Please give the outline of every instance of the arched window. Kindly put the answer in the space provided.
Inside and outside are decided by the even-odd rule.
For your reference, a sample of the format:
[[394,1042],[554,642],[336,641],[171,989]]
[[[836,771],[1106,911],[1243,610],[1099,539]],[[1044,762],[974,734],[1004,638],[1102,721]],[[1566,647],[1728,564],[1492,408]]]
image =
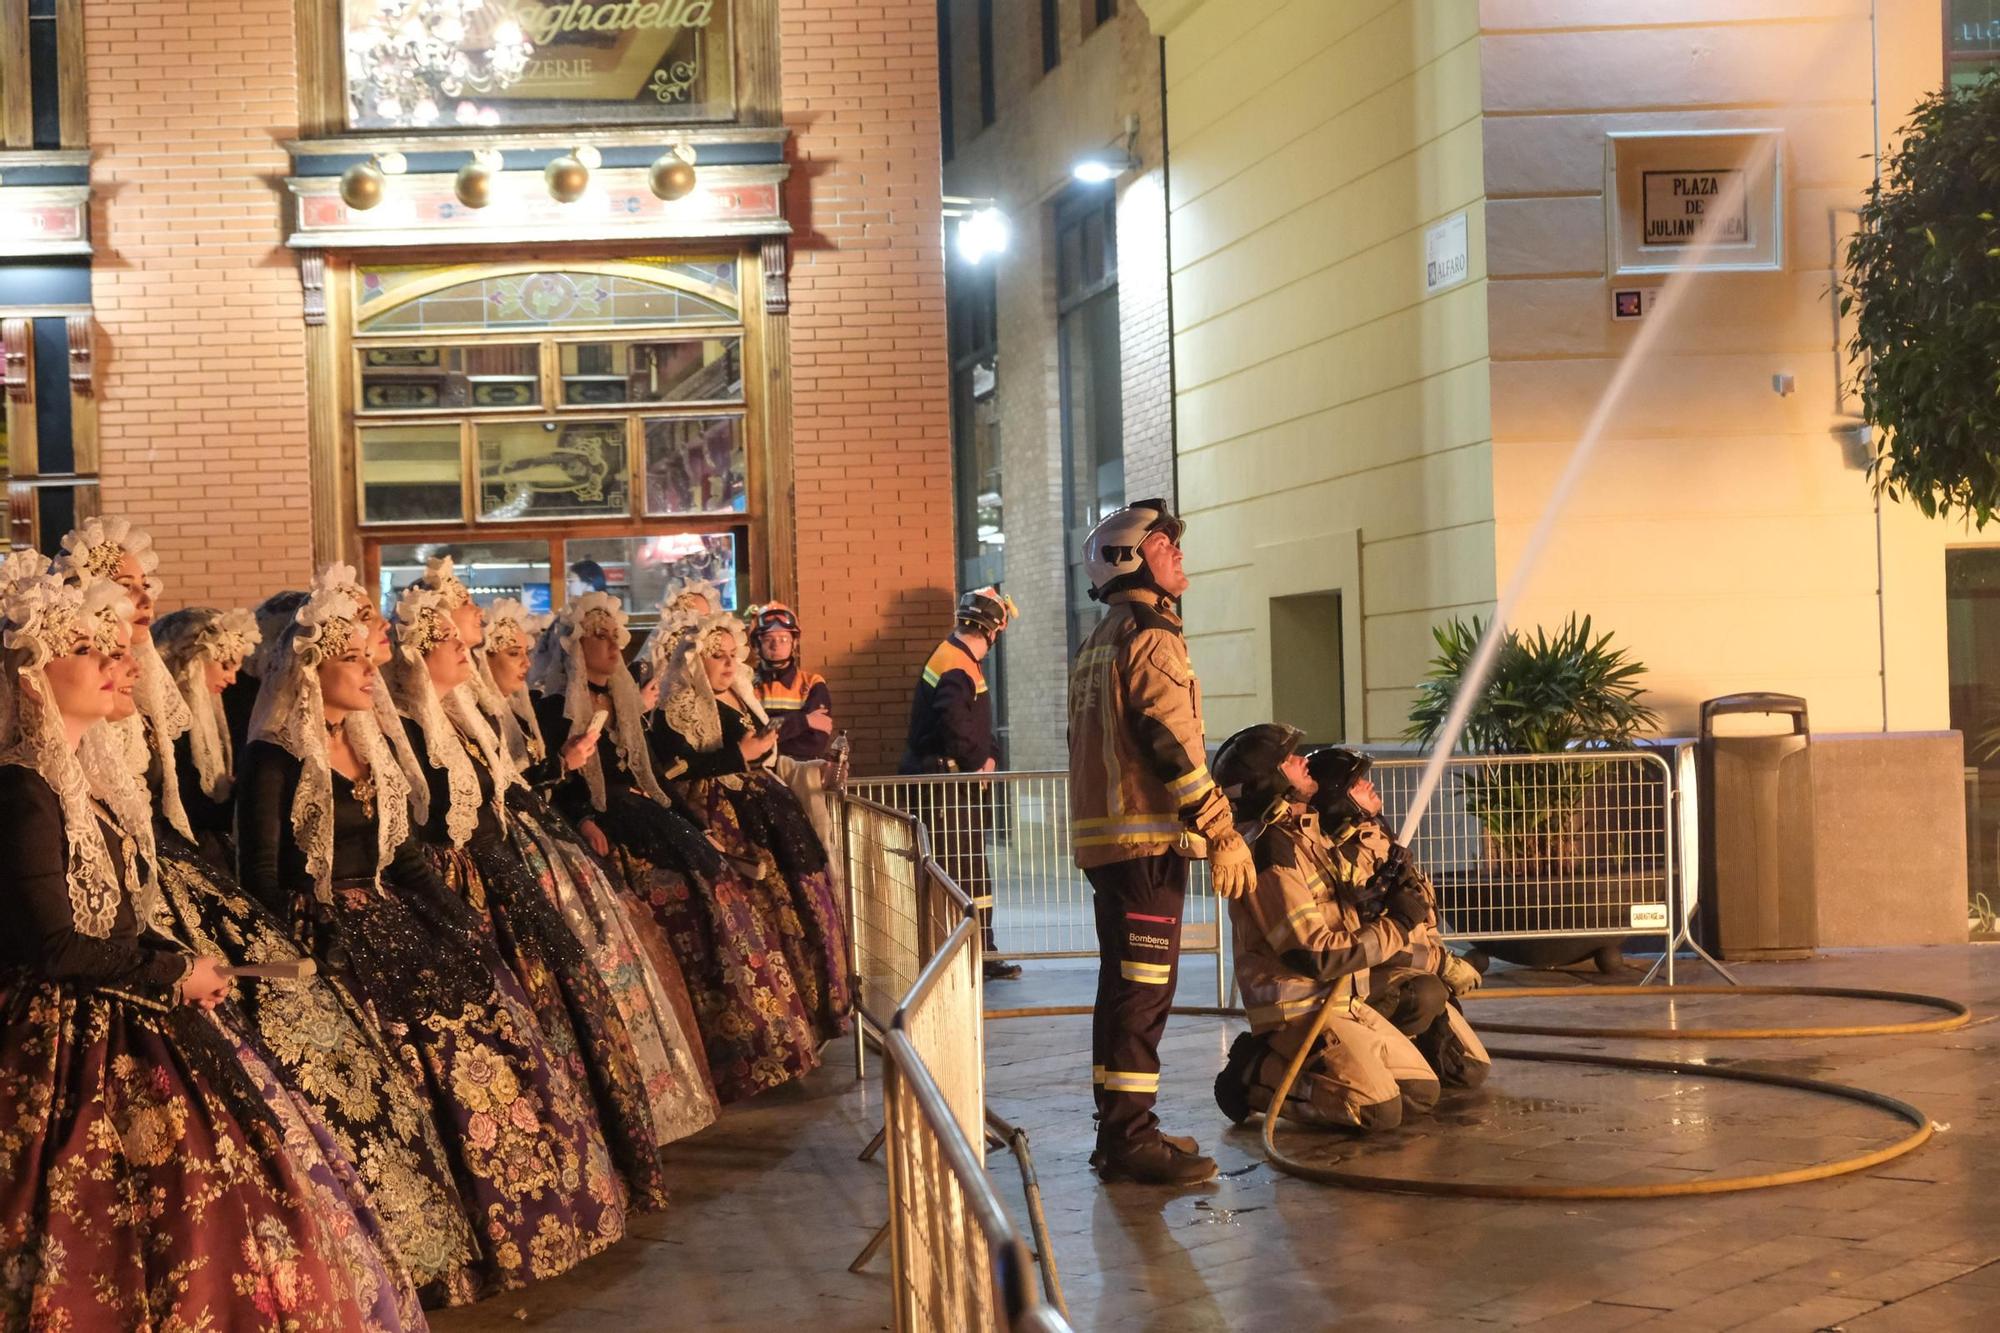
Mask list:
[[726,257],[496,265],[358,265],[353,269],[350,407],[355,520],[385,599],[417,575],[425,556],[449,549],[479,600],[511,595],[540,610],[560,605],[574,573],[578,589],[602,581],[642,618],[653,613],[669,580],[688,575],[719,580],[732,607],[745,574],[751,527],[764,519],[755,506],[757,404],[749,393],[738,264]]

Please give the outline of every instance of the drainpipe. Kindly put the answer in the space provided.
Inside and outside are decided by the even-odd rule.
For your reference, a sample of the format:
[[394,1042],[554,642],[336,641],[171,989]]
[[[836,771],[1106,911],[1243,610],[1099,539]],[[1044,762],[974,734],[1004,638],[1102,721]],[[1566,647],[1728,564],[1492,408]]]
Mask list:
[[1172,494],[1170,502],[1176,514],[1181,511],[1178,435],[1177,357],[1175,350],[1175,322],[1173,306],[1170,173],[1171,162],[1166,74],[1166,39],[1158,38],[1160,119],[1162,131],[1161,192],[1165,230],[1163,253],[1166,287],[1169,392],[1169,440],[1171,459]]
[[[1889,732],[1889,693],[1887,667],[1886,588],[1886,566],[1881,493],[1874,492],[1873,512],[1877,574],[1878,626],[1878,652],[1882,732]],[[1882,122],[1880,58],[1880,0],[1871,0],[1870,11],[1871,37],[1871,123],[1872,129],[1871,160],[1876,184],[1880,183],[1882,168]],[[1836,283],[1843,257],[1834,255]],[[1839,365],[1840,349],[1835,347],[1836,364]]]

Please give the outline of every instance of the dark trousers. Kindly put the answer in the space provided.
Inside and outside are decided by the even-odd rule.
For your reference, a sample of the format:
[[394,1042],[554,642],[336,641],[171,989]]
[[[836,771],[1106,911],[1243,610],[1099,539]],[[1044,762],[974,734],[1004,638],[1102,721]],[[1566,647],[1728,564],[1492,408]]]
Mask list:
[[1159,1082],[1159,1046],[1175,991],[1188,866],[1185,858],[1169,853],[1119,862],[1085,871],[1092,886],[1101,962],[1093,1021],[1093,1085],[1099,1117],[1098,1146],[1108,1148],[1144,1142],[1157,1133],[1158,1120],[1153,1113]]
[[931,838],[932,851],[940,866],[970,898],[988,904],[979,908],[983,952],[989,956],[997,954],[991,900],[994,891],[987,850],[987,838],[992,825],[993,783],[972,780],[954,782],[947,794],[934,787],[917,787],[911,811],[923,822]]

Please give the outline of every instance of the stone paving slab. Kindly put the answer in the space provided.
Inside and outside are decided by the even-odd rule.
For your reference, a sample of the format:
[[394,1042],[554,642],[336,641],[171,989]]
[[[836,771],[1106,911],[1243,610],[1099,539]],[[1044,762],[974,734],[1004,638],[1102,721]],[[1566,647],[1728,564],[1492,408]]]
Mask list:
[[[1745,981],[1926,990],[1971,1001],[1981,1017],[1963,1032],[1896,1038],[1673,1043],[1495,1038],[1495,1042],[1716,1061],[1855,1083],[1910,1100],[1950,1127],[1918,1153],[1866,1174],[1754,1193],[1652,1201],[1552,1203],[1435,1199],[1337,1190],[1286,1177],[1263,1162],[1254,1127],[1228,1128],[1208,1090],[1239,1023],[1175,1018],[1167,1031],[1161,1112],[1170,1129],[1196,1134],[1223,1168],[1219,1181],[1182,1192],[1099,1184],[1085,1162],[1091,1142],[1087,1019],[1033,1019],[988,1025],[992,1109],[1029,1130],[1072,1319],[1078,1330],[1387,1329],[1944,1330],[2000,1327],[2000,1081],[1991,1076],[2000,1047],[2000,947],[1838,953],[1807,963],[1742,968]],[[676,1200],[665,1214],[636,1224],[633,1238],[563,1279],[433,1320],[441,1333],[519,1329],[776,1329],[809,1322],[812,1333],[888,1328],[887,1254],[859,1277],[844,1270],[886,1211],[883,1167],[853,1160],[880,1120],[878,1085],[853,1082],[845,1046],[806,1087],[762,1097],[667,1155]],[[1696,1077],[1674,1078],[1502,1061],[1488,1090],[1452,1098],[1439,1118],[1365,1145],[1288,1129],[1285,1143],[1391,1170],[1574,1180],[1653,1179],[1795,1166],[1820,1151],[1857,1151],[1901,1135],[1897,1122],[1872,1110]],[[989,1004],[1087,1003],[1095,965],[1045,962],[1022,982],[988,987]],[[1584,997],[1503,1006],[1573,1022],[1637,1022],[1643,1011]],[[1879,1007],[1806,1000],[1795,1013],[1816,1022],[1875,1018]],[[1013,1159],[997,1152],[988,1162],[1002,1200],[1026,1221]],[[1213,974],[1193,970],[1181,983],[1182,1002],[1213,1004]],[[1723,1012],[1690,998],[1676,1003],[1684,1021],[1722,1020]]]

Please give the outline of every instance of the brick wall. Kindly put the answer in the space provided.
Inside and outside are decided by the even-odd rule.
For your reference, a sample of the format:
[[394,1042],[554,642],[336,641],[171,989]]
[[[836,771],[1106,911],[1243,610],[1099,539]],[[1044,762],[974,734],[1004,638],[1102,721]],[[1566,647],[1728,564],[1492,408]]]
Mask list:
[[[93,0],[86,10],[89,136],[93,151],[94,302],[101,335],[102,508],[150,531],[161,551],[168,607],[194,603],[246,604],[307,578],[310,556],[305,386],[299,285],[295,263],[284,250],[273,181],[288,169],[278,142],[295,134],[297,96],[291,0]],[[211,64],[217,49],[230,53],[226,68]]]
[[783,0],[781,36],[785,116],[796,137],[788,211],[794,226],[791,293],[799,612],[807,628],[805,653],[836,691],[836,720],[853,734],[857,772],[886,771],[901,754],[912,687],[930,648],[948,631],[953,593],[953,539],[939,165],[936,0],[891,0],[863,7],[846,0]]

